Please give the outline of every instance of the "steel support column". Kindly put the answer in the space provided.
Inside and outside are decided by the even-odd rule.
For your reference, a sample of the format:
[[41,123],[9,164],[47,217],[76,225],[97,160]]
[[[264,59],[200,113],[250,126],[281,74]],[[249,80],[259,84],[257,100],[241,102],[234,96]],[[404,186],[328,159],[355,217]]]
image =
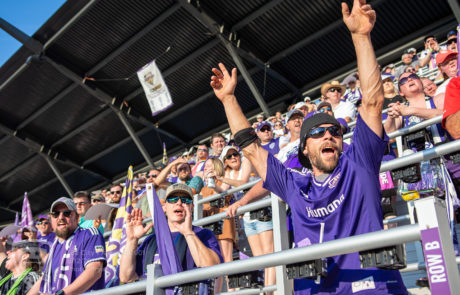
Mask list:
[[460,6],[458,2],[458,0],[447,0],[448,3],[456,19],[457,23],[460,23]]
[[46,161],[58,179],[64,188],[71,198],[73,197],[74,193],[62,174],[61,173],[58,168],[50,157],[47,155],[42,154],[42,156]]
[[228,41],[220,34],[218,36],[221,41],[225,46],[241,73],[244,79],[251,91],[260,107],[264,113],[267,118],[271,115],[268,107],[264,99],[257,88],[252,78],[243,62],[241,58],[236,51],[233,45]]
[[150,156],[134,130],[127,119],[121,111],[117,111],[116,114],[128,132],[130,136],[134,142],[144,158],[151,168],[155,167],[154,166],[154,163],[152,161]]

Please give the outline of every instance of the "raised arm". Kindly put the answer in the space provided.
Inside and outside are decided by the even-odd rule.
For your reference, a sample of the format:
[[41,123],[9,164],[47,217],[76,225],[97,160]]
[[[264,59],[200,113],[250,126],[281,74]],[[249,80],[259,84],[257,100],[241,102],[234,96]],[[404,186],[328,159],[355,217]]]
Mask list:
[[[211,77],[211,84],[215,94],[222,103],[224,107],[231,131],[233,135],[242,130],[248,128],[252,127],[244,115],[240,107],[234,94],[234,92],[237,82],[237,72],[236,68],[233,69],[231,75],[227,70],[223,64],[219,63],[220,70],[215,68],[211,69],[215,75]],[[243,148],[244,154],[250,161],[262,179],[265,180],[266,176],[267,162],[268,152],[261,147],[259,141],[256,140],[249,145]]]
[[344,22],[351,33],[357,57],[358,69],[362,94],[362,110],[360,114],[362,118],[365,122],[378,136],[382,136],[383,132],[382,121],[382,109],[384,100],[382,83],[379,68],[372,45],[370,35],[376,20],[376,12],[367,4],[365,0],[355,0],[350,14],[348,5],[342,2],[342,12]]
[[157,187],[164,183],[166,180],[173,167],[180,164],[187,163],[187,162],[186,158],[182,157],[180,157],[175,160],[167,165],[154,180],[153,184]]

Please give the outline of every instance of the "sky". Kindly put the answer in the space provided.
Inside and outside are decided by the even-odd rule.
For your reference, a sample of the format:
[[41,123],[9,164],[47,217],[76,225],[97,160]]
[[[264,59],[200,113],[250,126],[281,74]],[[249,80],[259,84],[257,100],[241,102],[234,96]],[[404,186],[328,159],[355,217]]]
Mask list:
[[[0,17],[30,36],[31,36],[54,14],[65,1],[63,0],[0,0]],[[0,28],[0,67],[23,45]]]

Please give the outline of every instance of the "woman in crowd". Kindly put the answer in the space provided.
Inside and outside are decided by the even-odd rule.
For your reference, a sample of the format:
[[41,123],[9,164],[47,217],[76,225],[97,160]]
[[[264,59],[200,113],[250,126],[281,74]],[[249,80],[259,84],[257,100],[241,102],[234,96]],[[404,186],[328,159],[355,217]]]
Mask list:
[[[389,104],[399,102],[403,102],[403,98],[399,95],[396,89],[394,82],[394,76],[388,74],[384,74],[380,77],[382,78],[384,94],[384,99],[385,97],[383,108],[384,110],[388,108]],[[386,117],[386,114],[384,114],[384,117]]]
[[40,258],[38,244],[35,242],[24,240],[12,244],[12,250],[8,252],[8,257],[6,263],[6,268],[11,271],[11,273],[0,279],[0,294],[11,295],[25,295],[32,287],[39,278]]
[[276,121],[274,125],[274,126],[273,130],[274,138],[279,138],[277,137],[283,136],[285,135],[285,131],[284,126],[282,122],[283,121]]
[[[205,198],[224,191],[222,188],[223,181],[216,179],[224,176],[224,167],[222,162],[217,158],[210,158],[205,163],[203,175],[204,174],[205,185],[202,189],[200,194]],[[233,260],[233,246],[236,241],[235,222],[233,218],[223,220],[222,234],[216,236],[224,262],[229,262]],[[223,207],[212,206],[208,203],[203,204],[203,216],[205,217],[213,215],[218,213],[225,212],[225,210],[230,204],[233,195],[227,195],[223,201],[224,201]],[[222,286],[222,277],[216,278],[215,292],[220,294]]]

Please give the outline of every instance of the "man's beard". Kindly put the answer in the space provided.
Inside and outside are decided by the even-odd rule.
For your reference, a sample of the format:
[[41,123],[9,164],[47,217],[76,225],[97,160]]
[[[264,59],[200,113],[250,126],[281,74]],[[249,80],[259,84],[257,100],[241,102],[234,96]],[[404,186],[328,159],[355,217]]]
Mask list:
[[62,229],[56,229],[55,231],[55,235],[60,238],[64,239],[68,239],[66,238],[70,237],[74,230],[70,230],[67,226],[66,228],[61,230]]
[[321,152],[323,148],[323,145],[317,150],[314,152],[309,149],[308,148],[308,153],[307,157],[308,157],[310,161],[312,166],[316,167],[320,172],[331,174],[336,167],[338,163],[340,152],[336,144],[327,143],[329,144],[327,145],[332,145],[334,146],[337,153],[332,161],[324,161],[321,156]]

